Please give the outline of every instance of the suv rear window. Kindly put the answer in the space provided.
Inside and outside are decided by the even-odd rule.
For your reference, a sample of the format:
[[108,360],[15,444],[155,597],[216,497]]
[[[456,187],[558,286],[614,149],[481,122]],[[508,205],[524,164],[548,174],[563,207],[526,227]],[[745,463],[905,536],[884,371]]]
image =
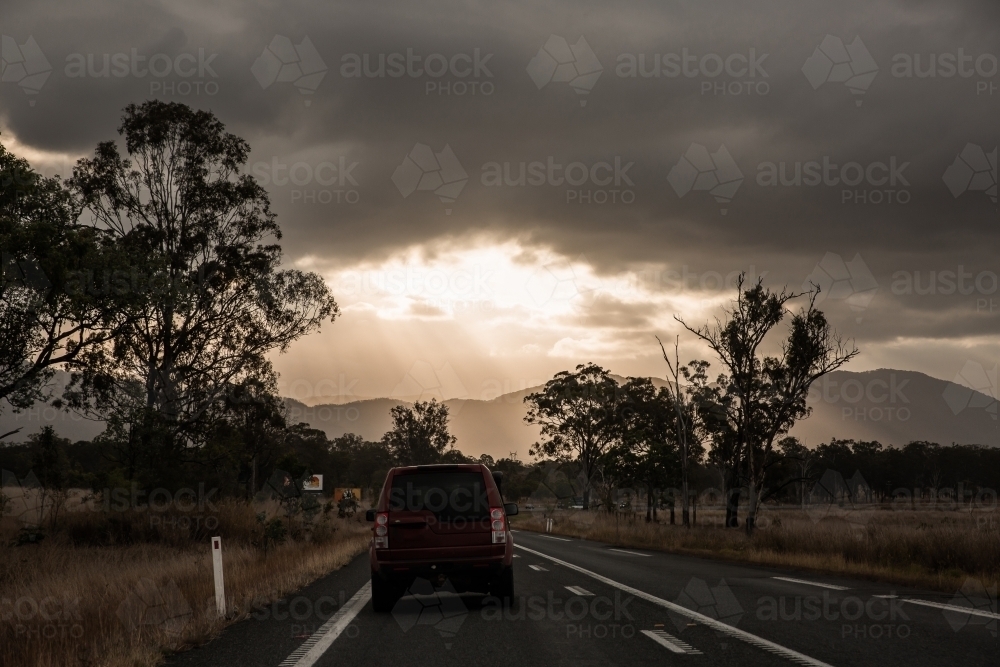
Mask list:
[[389,511],[431,511],[439,519],[452,519],[459,518],[489,520],[489,502],[483,475],[477,472],[457,471],[436,471],[394,475],[389,500]]

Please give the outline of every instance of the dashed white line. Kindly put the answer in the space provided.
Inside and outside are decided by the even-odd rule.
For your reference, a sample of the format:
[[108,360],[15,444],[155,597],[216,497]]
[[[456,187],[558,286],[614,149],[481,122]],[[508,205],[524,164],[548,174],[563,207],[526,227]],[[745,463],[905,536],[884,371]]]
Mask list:
[[831,667],[829,664],[734,627],[705,615],[606,577],[597,573],[522,545],[514,545],[518,548],[586,575],[594,579],[691,619],[714,630],[718,631],[774,654],[781,656],[798,664],[810,667]]
[[985,610],[976,608],[940,603],[925,600],[905,598],[901,601],[908,603],[932,607],[954,612],[996,619],[1000,619],[1000,614]]
[[776,577],[771,578],[778,580],[812,586],[835,590],[851,590],[847,587],[823,583],[786,577]]
[[557,537],[549,535],[544,535],[544,534],[539,536],[554,540],[563,541],[571,541],[571,540],[564,538]]
[[614,548],[610,548],[607,550],[630,555],[640,556],[647,557],[651,557],[651,554],[647,554],[633,551],[626,550]]
[[532,564],[528,567],[535,571],[543,572],[547,572],[548,570],[542,566],[540,565]]
[[371,597],[371,582],[369,581],[329,619],[282,662],[278,667],[312,667],[323,655],[350,624],[357,614],[367,603]]
[[579,586],[565,586],[565,588],[576,595],[581,596],[594,596],[595,594]]
[[694,648],[689,644],[660,630],[642,630],[642,633],[668,649],[672,652],[680,654],[702,655],[702,652]]

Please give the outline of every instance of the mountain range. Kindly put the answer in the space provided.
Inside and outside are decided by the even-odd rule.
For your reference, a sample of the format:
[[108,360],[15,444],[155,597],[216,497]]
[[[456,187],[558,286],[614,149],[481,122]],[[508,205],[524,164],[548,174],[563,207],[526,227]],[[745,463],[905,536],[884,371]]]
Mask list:
[[[912,371],[881,369],[867,372],[836,371],[826,376],[813,386],[808,403],[812,410],[810,416],[797,424],[790,433],[811,447],[834,439],[876,440],[887,445],[904,445],[912,441],[922,440],[944,444],[976,444],[1000,446],[998,423],[996,389],[986,386],[983,391],[974,391],[965,386]],[[467,454],[505,457],[515,452],[523,460],[527,458],[528,449],[539,437],[539,427],[523,423],[526,412],[523,397],[541,388],[535,387],[505,394],[491,400],[453,398],[444,401],[451,411],[450,430],[457,438],[457,447]],[[393,406],[431,398],[427,396],[377,398],[309,406],[293,399],[286,399],[290,422],[306,422],[333,438],[348,433],[355,433],[369,440],[378,440],[391,426],[390,411]],[[663,380],[653,378],[654,384],[663,385]]]

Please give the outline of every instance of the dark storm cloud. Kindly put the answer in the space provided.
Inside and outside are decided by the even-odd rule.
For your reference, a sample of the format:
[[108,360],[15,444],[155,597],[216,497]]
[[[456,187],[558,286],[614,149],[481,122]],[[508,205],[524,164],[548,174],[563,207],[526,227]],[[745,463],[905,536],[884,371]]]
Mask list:
[[[894,274],[998,273],[997,208],[982,190],[953,195],[942,176],[968,144],[995,151],[1000,93],[996,64],[1000,11],[996,2],[786,1],[739,3],[577,3],[262,3],[142,3],[6,2],[0,25],[19,44],[33,35],[54,69],[32,105],[14,82],[1,86],[4,122],[23,144],[50,151],[85,152],[99,140],[112,138],[123,105],[153,96],[212,109],[231,129],[251,141],[254,174],[265,175],[284,229],[289,258],[311,255],[334,266],[376,258],[411,245],[457,240],[476,232],[550,247],[569,257],[585,256],[598,272],[612,276],[649,263],[664,263],[702,276],[754,269],[770,284],[799,287],[829,252],[839,257],[850,281],[877,283],[875,296],[860,310],[831,290],[825,306],[851,334],[873,341],[905,336],[961,337],[997,330],[1000,295],[986,287],[948,294],[893,289]],[[299,45],[307,36],[328,70],[313,94],[303,96],[290,81],[261,86],[250,67],[277,34]],[[469,179],[453,203],[421,190],[404,197],[391,176],[418,143],[437,153],[449,146]],[[552,34],[575,46],[582,35],[603,70],[595,82],[578,82],[585,95],[556,80],[538,89],[526,69]],[[724,145],[732,163],[712,165],[743,178],[730,202],[718,202],[708,191],[686,190],[667,178],[694,143],[714,153]],[[67,66],[80,54],[95,61],[133,52],[148,59],[158,53],[196,73],[188,76],[71,77]],[[846,48],[860,38],[878,72],[857,94],[825,72],[813,53],[829,35]],[[443,55],[456,73],[391,76],[392,54]],[[908,76],[901,66],[918,55],[924,72],[933,53],[936,77]],[[343,76],[367,55],[371,76]],[[812,162],[830,176],[807,186]],[[950,61],[973,74],[948,76]],[[801,174],[801,185],[780,185],[782,162],[786,182]],[[815,90],[802,68],[812,61]],[[544,80],[544,63],[536,60],[534,74]],[[385,75],[378,74],[380,55],[387,58]],[[686,290],[709,290],[696,279]],[[846,176],[859,184],[833,183]]]

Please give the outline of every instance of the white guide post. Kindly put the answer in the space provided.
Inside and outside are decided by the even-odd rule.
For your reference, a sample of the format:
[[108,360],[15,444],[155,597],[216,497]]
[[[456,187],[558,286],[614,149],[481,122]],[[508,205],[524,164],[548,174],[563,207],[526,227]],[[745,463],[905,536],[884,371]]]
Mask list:
[[212,554],[214,575],[216,607],[220,617],[225,617],[226,613],[226,602],[224,588],[223,563],[222,558],[221,537],[212,537]]

